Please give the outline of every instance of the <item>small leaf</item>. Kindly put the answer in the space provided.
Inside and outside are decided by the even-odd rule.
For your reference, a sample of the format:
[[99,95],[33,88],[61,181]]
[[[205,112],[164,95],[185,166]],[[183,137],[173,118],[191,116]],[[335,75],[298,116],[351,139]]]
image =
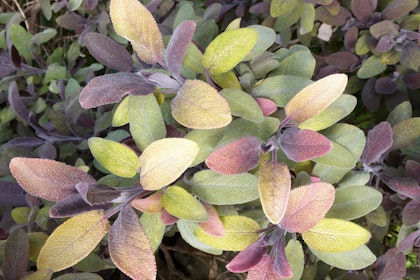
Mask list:
[[264,213],[271,223],[278,224],[285,214],[291,188],[291,177],[287,165],[283,163],[263,161],[260,166],[258,186],[261,203]]
[[59,218],[70,217],[80,213],[89,211],[94,210],[106,210],[110,209],[113,205],[113,203],[107,203],[99,204],[95,205],[89,204],[84,200],[79,193],[77,193],[63,199],[59,201],[50,208],[50,218]]
[[401,122],[412,117],[413,110],[412,107],[411,103],[408,101],[404,101],[395,107],[389,114],[386,120],[392,126],[394,126],[400,122]]
[[199,222],[198,224],[201,229],[211,235],[217,236],[221,236],[225,233],[223,225],[221,220],[218,214],[216,209],[213,205],[205,203],[203,205],[208,215],[208,220],[205,222]]
[[296,162],[300,162],[312,159],[323,155],[327,153],[332,149],[332,145],[330,141],[326,137],[321,134],[311,130],[302,129],[302,130],[296,127],[292,127],[285,130],[280,137],[280,145],[283,151],[288,158]]
[[109,223],[102,211],[90,211],[78,215],[71,218],[56,228],[54,232],[49,237],[40,252],[37,262],[37,269],[51,269],[55,272],[63,270],[77,263],[89,254],[97,245],[108,231],[109,229]]
[[211,74],[220,74],[228,71],[232,69],[250,52],[257,42],[258,34],[254,29],[248,28],[239,28],[241,29],[229,30],[218,35],[207,47],[203,57],[202,63],[205,68],[209,70]]
[[171,102],[172,116],[181,124],[189,128],[198,129],[211,129],[223,127],[229,124],[232,120],[231,111],[227,102],[215,89],[206,83],[200,80],[187,80],[179,90],[176,96]]
[[339,97],[344,90],[347,84],[347,76],[344,74],[334,74],[321,79],[306,87],[299,92],[289,101],[285,107],[286,115],[291,119],[299,123],[304,121],[320,113]]
[[219,173],[227,175],[231,175],[246,172],[257,166],[259,161],[259,156],[260,148],[261,144],[259,139],[255,137],[251,136],[245,136],[234,141],[217,149],[210,154],[205,161],[206,165],[211,169]]
[[198,240],[215,248],[228,251],[241,251],[258,240],[258,233],[259,225],[253,220],[247,217],[243,216],[225,216],[220,218],[221,219],[225,229],[225,233],[223,236],[217,237],[208,234],[198,227],[194,233]]
[[145,198],[140,198],[134,199],[131,203],[132,206],[136,209],[142,212],[153,213],[159,213],[161,212],[163,207],[161,202],[161,198],[163,194],[162,192],[158,191]]
[[385,174],[380,174],[380,178],[389,188],[398,193],[405,196],[410,198],[418,202],[420,202],[420,187],[416,181],[416,180],[410,177],[405,177],[393,176]]
[[305,232],[313,227],[320,222],[331,207],[334,201],[335,189],[332,185],[323,182],[320,182],[291,189],[286,211],[282,220],[279,225],[280,227],[285,229],[290,232]]
[[396,248],[390,248],[385,254],[378,258],[375,264],[375,269],[377,272],[377,280],[398,279],[403,279],[406,274],[406,259],[403,253]]
[[383,63],[382,62],[380,57],[376,56],[370,56],[362,65],[357,72],[357,77],[361,79],[366,79],[374,76],[385,71],[387,66]]
[[41,159],[16,157],[11,160],[10,165],[10,170],[22,188],[30,194],[52,201],[58,201],[76,193],[75,185],[80,182],[86,182],[90,184],[95,184],[96,180],[88,174],[80,169],[60,162],[48,159]]
[[231,110],[232,115],[241,117],[248,120],[256,122],[261,122],[263,119],[263,113],[255,99],[247,93],[239,89],[223,89],[220,93],[227,101]]
[[241,273],[246,272],[250,270],[257,265],[261,261],[265,254],[267,250],[268,246],[264,239],[260,239],[248,247],[235,256],[225,267],[230,271],[236,273]]
[[130,178],[134,177],[137,173],[140,166],[139,159],[136,153],[132,149],[125,145],[111,140],[105,139],[98,137],[91,137],[88,142],[91,151],[94,157],[98,160],[100,164],[112,173],[118,176],[126,178]]
[[4,247],[4,254],[2,260],[2,273],[6,280],[20,279],[25,276],[26,268],[28,264],[29,258],[29,242],[27,234],[25,231],[17,227],[10,235]]
[[93,78],[83,89],[79,97],[79,101],[82,107],[86,109],[94,108],[103,105],[117,103],[122,100],[123,97],[128,94],[135,95],[146,95],[152,93],[154,90],[154,85],[147,83],[140,77],[134,74],[128,73],[115,73],[113,74],[107,74]]
[[374,162],[378,162],[383,154],[390,149],[393,144],[393,134],[391,126],[388,122],[381,122],[368,132],[368,137],[367,135],[366,144],[362,156],[361,160],[366,166]]
[[408,146],[413,145],[417,138],[420,137],[420,117],[415,117],[417,118],[412,118],[401,121],[392,128],[393,132],[393,142],[392,150],[403,148],[410,147]]
[[169,186],[166,190],[161,198],[162,205],[168,213],[178,218],[193,221],[208,221],[208,215],[206,210],[202,204],[188,192],[184,188],[177,186]]
[[406,204],[402,212],[402,216],[403,224],[407,226],[414,226],[419,220],[420,222],[420,203],[414,200],[412,200]]
[[109,233],[109,254],[114,264],[123,272],[130,277],[134,279],[144,280],[149,279],[156,279],[156,273],[157,275],[155,258],[149,241],[147,237],[144,233],[141,227],[138,216],[130,206],[126,206],[121,211],[118,217],[112,226]]
[[153,15],[141,3],[136,0],[111,0],[110,7],[110,15],[115,31],[121,36],[129,40],[140,59],[149,64],[155,64],[162,61],[164,47],[161,34]]
[[184,171],[188,168],[198,153],[199,147],[195,142],[187,139],[179,138],[165,138],[154,142],[147,146],[140,157],[140,164],[141,168],[140,175],[140,182],[145,190],[157,190],[173,182],[181,176]]
[[277,106],[275,102],[269,99],[265,98],[258,97],[254,99],[258,104],[262,111],[264,116],[268,116],[277,111]]
[[331,65],[340,70],[347,71],[354,65],[359,62],[359,57],[354,54],[350,52],[335,52],[326,57],[326,62],[330,65]]
[[394,0],[388,3],[388,4],[382,12],[381,15],[383,19],[388,20],[395,20],[407,14],[412,10],[417,7],[419,1],[415,0]]
[[180,220],[178,221],[177,222],[177,227],[180,233],[183,240],[193,247],[209,254],[218,255],[220,255],[224,252],[220,249],[218,249],[204,243],[197,238],[194,233],[197,228],[198,228],[198,224],[195,222],[193,222],[185,220]]
[[322,252],[329,253],[337,253],[355,250],[356,249],[361,246],[369,240],[371,236],[370,232],[358,225],[354,223],[347,221],[336,219],[327,219],[325,218],[312,228],[302,234],[303,239],[310,247]]
[[30,274],[28,274],[23,278],[20,279],[24,280],[38,280],[51,279],[52,275],[53,275],[53,271],[49,269],[45,269],[41,270],[37,270],[37,271]]

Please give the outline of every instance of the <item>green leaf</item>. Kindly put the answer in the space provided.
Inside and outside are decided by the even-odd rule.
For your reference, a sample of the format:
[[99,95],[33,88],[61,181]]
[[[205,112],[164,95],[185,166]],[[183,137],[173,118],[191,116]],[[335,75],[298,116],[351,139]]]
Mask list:
[[212,87],[208,84],[200,80],[187,80],[179,90],[176,96],[171,103],[172,115],[177,122],[189,128],[198,129],[213,129],[223,127],[229,124],[232,120],[231,111],[227,101],[218,93],[216,89]]
[[182,65],[198,74],[204,74],[205,70],[202,64],[202,59],[203,55],[202,53],[195,44],[191,43],[190,43],[186,53],[182,62]]
[[348,221],[336,219],[329,219],[325,218],[319,222],[319,223],[309,230],[303,233],[302,236],[304,240],[308,245],[316,250],[327,253],[337,253],[355,250],[356,249],[361,246],[369,240],[371,236],[370,232],[356,224]]
[[336,189],[336,194],[334,202],[326,217],[330,218],[334,218],[346,220],[351,220],[359,218],[364,216],[370,212],[374,210],[381,204],[382,200],[382,194],[376,190],[371,187],[363,186],[351,186],[353,187],[341,188]]
[[221,255],[223,252],[223,250],[215,248],[212,246],[206,244],[201,241],[196,237],[194,233],[197,228],[199,227],[197,223],[185,220],[178,220],[177,223],[177,227],[181,235],[181,236],[184,240],[186,242],[193,247],[202,251],[209,254],[216,255]]
[[135,176],[138,171],[140,167],[139,159],[136,153],[132,149],[125,145],[114,141],[97,137],[91,137],[88,142],[91,151],[96,160],[104,167],[112,173],[118,176],[126,178],[130,178]]
[[150,242],[153,251],[155,252],[158,248],[162,241],[164,234],[165,234],[166,226],[161,222],[160,217],[161,213],[160,212],[156,213],[148,213],[144,212],[141,216],[140,218],[140,222],[143,229],[144,234],[147,236]]
[[245,119],[256,122],[260,122],[264,119],[263,113],[261,109],[255,99],[247,93],[239,89],[223,89],[220,93],[226,100],[228,103],[232,113],[232,115],[244,118]]
[[117,268],[113,265],[111,265],[109,261],[105,260],[96,253],[92,252],[82,260],[72,267],[75,269],[79,271],[88,272],[98,272],[105,269]]
[[368,184],[368,183],[370,179],[370,174],[369,172],[357,171],[350,171],[340,180],[339,185],[340,188],[344,188],[352,186],[362,186]]
[[315,8],[313,4],[311,3],[303,3],[303,7],[304,5],[302,16],[300,20],[300,26],[299,33],[302,35],[306,34],[312,31],[314,27],[315,17]]
[[259,197],[258,188],[258,178],[252,174],[246,173],[231,175],[223,175],[210,170],[204,170],[194,174],[193,178],[191,179],[192,187],[192,192],[205,202],[215,205],[232,205],[246,203],[255,200]]
[[13,220],[18,224],[24,224],[28,222],[28,220],[31,210],[29,207],[17,207],[13,209],[12,209],[11,213],[10,213]]
[[196,228],[195,232],[194,232],[198,240],[208,245],[218,249],[229,251],[239,251],[243,250],[247,247],[258,240],[258,235],[259,225],[253,220],[247,217],[243,216],[225,216],[220,218],[225,228],[225,234],[219,237],[213,236],[205,232],[199,227]]
[[269,221],[273,224],[278,224],[285,214],[291,188],[291,178],[287,164],[270,161],[262,161],[259,172],[258,186],[259,194],[263,210]]
[[414,144],[416,140],[420,137],[420,117],[415,117],[417,118],[412,118],[404,120],[400,122],[393,127],[393,144],[392,149],[394,150],[408,147]]
[[17,24],[12,24],[9,29],[9,33],[10,39],[13,45],[16,48],[20,55],[24,57],[26,61],[30,61],[33,59],[32,54],[31,47],[31,43],[32,35],[26,31],[23,27]]
[[29,232],[28,234],[27,232],[29,243],[29,258],[32,262],[36,262],[37,259],[40,251],[42,247],[45,243],[48,237],[47,233],[41,232]]
[[39,45],[49,41],[50,40],[57,34],[57,30],[52,28],[47,28],[44,30],[34,35],[31,39],[31,44]]
[[366,79],[374,76],[386,70],[386,65],[382,63],[381,58],[377,56],[370,56],[362,65],[360,69],[357,72],[357,76],[361,79]]
[[211,74],[220,74],[228,71],[232,69],[250,52],[257,42],[258,34],[254,29],[248,28],[242,28],[238,29],[226,31],[217,36],[209,45],[206,49],[203,58],[202,63],[205,68],[209,70]]
[[41,270],[37,270],[37,271],[27,275],[23,278],[20,279],[22,280],[38,280],[51,279],[53,272],[52,270],[48,269],[45,269]]
[[338,182],[348,173],[350,168],[345,167],[345,168],[338,167],[331,165],[319,163],[317,163],[314,167],[312,171],[312,175],[319,177],[321,181],[326,182],[332,184],[334,184]]
[[153,16],[146,7],[136,0],[111,0],[110,7],[110,15],[115,31],[121,36],[129,40],[140,59],[149,64],[155,64],[162,61],[164,48],[162,37],[156,22]]
[[204,161],[211,152],[215,149],[216,145],[220,140],[223,136],[225,130],[223,127],[218,129],[195,129],[191,130],[188,134],[186,134],[184,138],[191,140],[197,143],[199,147],[199,151],[197,155],[191,165],[191,166],[195,166],[200,163]]
[[166,189],[161,199],[162,204],[166,211],[170,214],[181,219],[193,221],[208,221],[208,216],[206,210],[202,204],[188,192],[184,188],[177,186],[171,186]]
[[129,104],[130,96],[127,96],[118,104],[114,112],[112,120],[112,126],[114,127],[118,127],[123,126],[129,123],[129,113],[128,115],[129,109]]
[[39,270],[46,269],[50,269],[56,272],[70,267],[78,262],[88,255],[97,245],[108,231],[109,227],[109,223],[102,211],[90,211],[78,215],[71,218],[56,228],[52,234],[49,237],[40,252],[37,262],[37,267]]
[[181,138],[166,138],[155,141],[148,146],[145,149],[140,157],[140,163],[141,167],[140,176],[140,182],[145,190],[158,190],[168,185],[178,179],[182,174],[191,164],[198,153],[199,149],[198,145],[193,141]]
[[386,121],[390,123],[391,126],[394,126],[400,122],[401,122],[412,117],[413,110],[410,102],[408,101],[404,101],[395,107],[389,114],[386,120]]
[[304,267],[304,252],[301,243],[297,240],[290,239],[285,248],[285,251],[287,259],[291,267],[293,275],[291,278],[286,278],[289,280],[297,280],[301,279],[303,273]]
[[166,128],[158,102],[153,94],[138,96],[128,96],[128,114],[129,118],[130,132],[139,149],[142,151],[152,142],[163,138],[166,136]]
[[270,11],[270,15],[273,17],[279,17],[284,14],[292,10],[302,3],[302,1],[298,0],[297,1],[281,0],[273,0],[272,2],[271,0]]
[[255,45],[252,49],[246,56],[243,60],[247,61],[257,57],[258,56],[265,51],[274,43],[276,39],[276,35],[274,30],[271,28],[261,25],[249,25],[251,26],[247,26],[247,28],[253,29],[258,32],[258,39]]
[[86,272],[82,273],[67,273],[54,278],[54,280],[103,280],[103,279],[100,275],[93,273]]
[[350,251],[335,253],[328,253],[317,250],[309,246],[309,248],[313,254],[324,262],[334,267],[344,270],[361,270],[373,264],[376,260],[376,256],[371,252],[367,246],[363,245]]
[[[306,47],[301,45],[295,45],[289,48],[291,49],[282,48],[275,53],[279,56],[280,65],[274,71],[270,73],[270,76],[284,75],[304,77],[310,80],[314,73],[316,61],[310,50]],[[306,67],[302,67],[303,64]]]

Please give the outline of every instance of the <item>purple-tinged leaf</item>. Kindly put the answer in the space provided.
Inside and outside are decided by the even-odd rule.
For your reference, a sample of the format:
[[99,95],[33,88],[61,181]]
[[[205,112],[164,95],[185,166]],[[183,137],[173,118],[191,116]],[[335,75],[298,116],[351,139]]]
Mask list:
[[420,87],[420,73],[409,73],[411,74],[406,74],[402,76],[402,80],[407,87],[411,89],[419,89]]
[[416,162],[418,161],[411,160],[407,160],[405,167],[406,169],[406,176],[414,178],[420,185],[420,163]]
[[259,161],[259,156],[260,148],[261,144],[259,139],[255,137],[251,136],[245,136],[234,141],[212,152],[207,158],[205,162],[210,169],[219,173],[227,175],[231,175],[246,172],[257,166]]
[[39,146],[43,144],[45,141],[44,139],[41,139],[37,137],[17,137],[12,139],[2,146],[5,147],[12,147],[30,150],[34,149]]
[[30,121],[30,113],[29,111],[24,104],[19,94],[18,86],[17,85],[15,81],[12,81],[9,85],[8,95],[8,99],[9,103],[17,115],[27,122],[29,123]]
[[55,147],[50,141],[46,141],[45,143],[40,146],[38,150],[38,154],[40,158],[52,159],[52,160],[57,158],[57,151]]
[[268,2],[257,2],[249,8],[249,12],[252,14],[269,14],[270,10],[270,3]]
[[350,28],[349,28],[345,34],[344,37],[344,45],[347,51],[352,52],[354,52],[357,40],[358,40],[358,28],[354,26]]
[[389,51],[396,45],[394,41],[394,36],[392,35],[383,35],[379,40],[375,48],[377,52],[384,53]]
[[171,225],[175,223],[180,219],[170,214],[164,209],[163,209],[160,216],[160,219],[163,224],[167,226]]
[[178,90],[181,86],[181,85],[178,81],[172,78],[168,75],[167,74],[158,72],[159,73],[148,73],[144,72],[143,74],[146,80],[147,80],[151,83],[158,85],[161,88],[174,89]]
[[359,19],[361,22],[366,23],[370,20],[372,15],[376,8],[377,4],[377,0],[352,0],[351,3],[351,10],[357,19]]
[[375,84],[375,91],[382,94],[390,94],[394,93],[397,87],[395,82],[389,77],[382,77],[378,79],[377,80]]
[[152,13],[158,8],[162,1],[163,0],[152,0],[147,3],[146,8]]
[[4,50],[0,50],[0,78],[2,78],[12,73],[16,70],[14,66],[12,64],[8,55]]
[[270,256],[267,254],[265,254],[259,263],[255,266],[249,271],[246,279],[249,280],[259,280],[263,279],[272,280],[282,280],[282,276],[281,278],[274,269],[274,259]]
[[374,88],[376,83],[376,78],[372,77],[364,84],[361,95],[363,104],[367,107],[368,111],[372,112],[376,111],[379,107],[381,96],[376,92]]
[[129,197],[133,195],[134,192],[138,192],[138,189],[125,189],[123,188],[117,189],[109,187],[110,186],[102,185],[90,184],[86,182],[80,182],[75,185],[75,187],[86,203],[90,205],[95,205],[107,203],[109,202],[118,203],[126,201]]
[[326,62],[331,65],[340,70],[349,70],[351,66],[359,62],[359,58],[354,54],[350,52],[346,52],[342,51],[344,52],[336,52],[326,57]]
[[402,54],[401,52],[400,60],[401,64],[409,69],[413,70],[417,72],[419,68],[420,64],[420,50],[419,46],[415,43],[413,42],[409,42],[402,50]]
[[19,186],[19,184],[12,182],[4,182],[0,181],[0,205],[9,206],[21,206],[26,205],[25,194],[24,190]]
[[133,66],[133,60],[128,52],[124,47],[113,40],[107,36],[100,33],[87,33],[84,37],[84,42],[91,55],[98,61],[103,64],[113,69],[124,72],[129,71]]
[[256,97],[255,100],[258,104],[262,111],[264,116],[268,116],[277,111],[277,104],[273,101],[269,99],[260,97]]
[[389,2],[385,9],[382,12],[382,19],[389,20],[395,20],[407,14],[412,10],[417,7],[418,3],[418,0],[394,0],[390,2]]
[[414,200],[412,200],[405,205],[402,212],[402,220],[404,225],[409,226],[413,226],[419,222],[420,220],[420,203]]
[[345,24],[347,20],[351,15],[350,11],[346,8],[342,7],[340,7],[338,13],[334,15],[329,12],[327,6],[318,6],[316,9],[316,19],[320,20],[320,21],[329,25],[336,26],[341,26]]
[[380,123],[368,132],[367,138],[364,150],[362,154],[361,160],[363,164],[368,165],[374,162],[379,162],[381,157],[384,153],[390,149],[393,143],[393,134],[391,125],[385,121]]
[[2,271],[5,280],[11,280],[20,279],[24,277],[26,273],[26,269],[29,261],[29,242],[28,237],[25,231],[17,227],[11,234],[8,239],[4,248],[3,264]]
[[[66,13],[58,17],[57,17],[56,21],[59,26],[69,30],[76,30],[80,17],[78,14],[73,12],[67,11]],[[66,2],[61,2],[64,3]]]
[[161,202],[161,198],[164,192],[158,191],[145,198],[140,198],[134,199],[131,203],[132,206],[136,209],[142,212],[153,213],[158,213],[162,211],[163,207]]
[[32,195],[53,201],[59,201],[77,192],[75,188],[75,185],[80,182],[86,182],[90,184],[95,184],[96,180],[88,174],[80,169],[57,161],[46,159],[14,157],[11,161],[9,166],[12,174],[23,189]]
[[399,25],[396,24],[392,21],[388,20],[384,20],[379,22],[372,25],[369,29],[370,32],[373,37],[378,40],[381,37],[385,35],[396,35],[399,29]]
[[225,233],[224,226],[220,218],[216,209],[213,205],[206,203],[202,203],[208,215],[208,220],[205,222],[199,222],[198,224],[201,229],[205,232],[211,235],[218,237],[223,236]]
[[75,193],[75,194],[68,196],[51,207],[50,212],[50,218],[60,218],[71,217],[81,213],[86,212],[93,210],[106,210],[110,209],[113,205],[113,203],[109,203],[93,205],[90,205],[87,203],[85,201],[79,193]]
[[145,95],[153,93],[154,89],[154,85],[146,82],[140,77],[134,74],[128,73],[116,73],[112,74],[107,74],[93,78],[83,89],[79,96],[79,100],[82,107],[86,109],[93,108],[103,105],[108,104],[116,103],[122,100],[123,97],[128,94],[133,95]]
[[397,248],[402,252],[403,252],[412,247],[420,240],[420,230],[418,230],[411,233],[403,240],[397,244]]
[[289,278],[293,276],[292,268],[291,267],[287,259],[286,253],[285,250],[285,236],[282,236],[282,238],[276,242],[272,249],[272,253],[274,253],[274,269],[280,277],[285,278]]
[[415,179],[414,179],[410,177],[400,177],[381,174],[380,179],[391,189],[399,194],[410,198],[418,202],[420,202],[420,188]]
[[377,277],[376,279],[380,280],[384,280],[403,279],[406,273],[406,269],[405,264],[406,260],[404,254],[396,248],[393,248],[388,250],[385,254],[378,258],[375,264],[375,268],[377,272]]
[[83,3],[83,8],[86,10],[91,10],[95,9],[98,3],[98,0],[85,0]]
[[294,161],[299,162],[310,160],[317,157],[321,156],[327,153],[332,149],[332,145],[328,138],[317,132],[309,130],[304,129],[300,129],[296,127],[293,127],[286,129],[280,137],[280,145],[282,149],[288,158]]
[[225,267],[230,271],[236,273],[242,273],[250,270],[257,265],[261,261],[265,254],[267,250],[268,246],[264,238],[259,239],[259,240],[248,247],[235,256]]
[[195,31],[196,27],[196,23],[191,20],[187,20],[180,23],[175,29],[167,48],[166,53],[166,62],[168,69],[175,78],[179,78],[183,59],[186,53]]

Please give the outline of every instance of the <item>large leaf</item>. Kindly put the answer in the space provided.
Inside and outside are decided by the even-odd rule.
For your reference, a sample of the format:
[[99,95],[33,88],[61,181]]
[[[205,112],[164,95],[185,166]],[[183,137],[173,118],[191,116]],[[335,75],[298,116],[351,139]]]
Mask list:
[[[299,44],[291,46],[290,49],[282,48],[275,52],[279,55],[279,59],[280,63],[278,67],[270,73],[270,76],[276,76],[289,75],[293,79],[302,77],[305,78],[303,81],[310,79],[314,73],[316,61],[310,50],[305,46]],[[304,13],[303,8],[304,10],[305,5],[301,5],[292,13]],[[303,64],[306,67],[302,67]],[[313,19],[312,22],[313,25]]]
[[315,226],[302,234],[303,239],[308,245],[316,250],[327,253],[337,253],[355,250],[356,249],[361,246],[369,240],[371,236],[370,232],[356,224],[348,221],[336,219],[330,219],[324,218]]
[[388,122],[381,122],[368,132],[368,135],[366,141],[366,145],[363,152],[361,160],[364,164],[368,165],[374,162],[379,162],[380,158],[386,151],[390,149],[393,143],[393,134],[391,126]]
[[229,30],[220,34],[209,44],[204,53],[202,63],[205,68],[209,70],[211,74],[218,74],[226,72],[232,69],[250,52],[257,42],[258,34],[254,29],[248,28],[238,28],[240,29]]
[[78,215],[71,218],[56,228],[54,232],[50,235],[45,244],[42,248],[38,257],[37,264],[37,269],[50,269],[56,272],[70,267],[78,262],[88,255],[97,245],[108,231],[110,226],[102,211],[90,211]]
[[420,137],[420,117],[415,117],[417,118],[412,118],[404,120],[400,122],[393,127],[393,144],[392,149],[396,149],[405,148],[409,146],[414,144],[417,138]]
[[268,246],[263,238],[259,239],[259,240],[248,247],[235,256],[226,266],[228,270],[235,273],[239,273],[246,272],[254,267],[261,261],[265,254],[267,250]]
[[219,148],[214,151],[209,155],[205,161],[206,165],[211,169],[219,173],[227,175],[231,175],[246,172],[250,170],[258,165],[259,159],[260,148],[261,144],[259,139],[255,137],[251,136],[245,136]]
[[93,108],[103,105],[120,102],[124,96],[128,94],[133,95],[146,95],[152,93],[154,90],[154,85],[148,83],[138,76],[131,73],[115,73],[111,74],[107,74],[93,78],[83,89],[79,97],[79,101],[82,107],[86,109]]
[[377,262],[375,264],[375,268],[377,272],[377,280],[399,279],[403,279],[406,274],[406,259],[403,253],[396,248],[390,248],[385,254],[378,258]]
[[317,81],[304,88],[289,101],[285,107],[286,116],[291,119],[299,123],[317,115],[321,112],[337,99],[343,92],[347,84],[347,76],[344,74],[333,74]]
[[197,228],[198,228],[198,224],[195,222],[184,220],[178,220],[177,223],[177,227],[181,235],[181,236],[184,240],[186,242],[193,247],[209,254],[217,255],[221,255],[223,251],[221,249],[217,249],[212,246],[209,245],[204,243],[197,238],[194,233]]
[[232,115],[241,117],[248,120],[257,122],[261,122],[263,119],[263,113],[261,109],[256,101],[252,96],[245,92],[239,89],[227,88],[229,89],[223,89],[220,93],[227,101],[231,110]]
[[381,204],[382,200],[382,194],[378,191],[373,188],[365,186],[353,186],[345,188],[337,188],[334,203],[329,211],[325,217],[334,218],[347,220],[351,220],[362,217],[374,210]]
[[274,224],[278,224],[285,214],[291,188],[291,178],[287,164],[270,161],[263,161],[260,165],[258,186],[261,203],[264,212],[269,221]]
[[162,62],[164,47],[161,34],[153,16],[138,0],[111,0],[110,7],[110,15],[115,31],[120,35],[128,40],[129,40],[140,59],[147,63],[152,64]]
[[214,236],[209,234],[198,227],[194,232],[198,240],[206,244],[218,249],[229,251],[241,251],[243,250],[253,243],[257,241],[258,237],[258,233],[259,225],[253,220],[247,217],[243,216],[225,216],[220,218],[221,219],[225,229],[225,234],[222,236]]
[[139,149],[143,151],[149,144],[156,140],[164,138],[167,132],[166,128],[159,105],[154,95],[150,94],[151,95],[139,96],[128,96],[128,112],[130,132]]
[[256,176],[248,173],[244,173],[233,175],[225,175],[219,174],[211,170],[206,170],[195,173],[191,181],[193,187],[192,192],[205,202],[215,205],[228,205],[241,204],[255,200],[259,197],[258,188],[258,180]]
[[168,213],[178,218],[193,221],[208,221],[208,215],[206,210],[202,204],[187,191],[183,188],[178,186],[169,186],[166,190],[161,198],[162,205]]
[[26,270],[29,260],[29,242],[27,234],[23,229],[17,228],[13,230],[8,239],[4,248],[4,252],[2,266],[2,272],[5,277],[4,279],[7,280],[20,279],[25,276]]
[[109,254],[114,264],[123,272],[130,277],[134,279],[144,280],[149,279],[155,279],[157,274],[155,258],[151,246],[150,242],[144,233],[140,224],[138,216],[130,206],[126,206],[122,210],[112,226],[109,233]]
[[58,201],[76,193],[75,185],[80,182],[86,182],[90,184],[95,184],[96,180],[85,172],[78,168],[56,161],[48,159],[27,158],[17,157],[11,160],[10,165],[10,170],[22,188],[30,194],[52,201]]
[[381,15],[382,15],[382,19],[389,20],[395,20],[407,14],[412,10],[417,7],[419,1],[415,0],[394,0],[388,3],[388,4],[382,12]]
[[140,158],[141,171],[140,172],[140,182],[145,190],[157,190],[175,181],[190,165],[198,153],[199,147],[195,142],[187,139],[179,138],[167,138],[155,141],[148,146],[143,152]]
[[290,193],[286,211],[282,220],[279,225],[280,227],[292,232],[304,232],[310,229],[323,219],[333,203],[334,202],[335,190],[333,186],[327,183],[321,182],[294,188]]
[[292,127],[285,130],[280,137],[280,145],[283,151],[288,158],[296,162],[300,162],[312,159],[323,155],[327,153],[332,149],[332,145],[330,141],[326,137],[321,134],[311,130],[304,129],[300,129],[296,127]]
[[88,142],[91,151],[96,160],[104,167],[112,173],[118,176],[126,178],[130,178],[135,176],[138,171],[140,167],[139,159],[136,153],[129,147],[125,145],[115,141],[102,138],[98,137],[91,137]]
[[171,102],[172,116],[181,124],[189,128],[198,129],[211,129],[223,127],[229,124],[232,120],[231,111],[227,102],[216,90],[208,84],[200,80],[187,80],[179,90],[176,96]]

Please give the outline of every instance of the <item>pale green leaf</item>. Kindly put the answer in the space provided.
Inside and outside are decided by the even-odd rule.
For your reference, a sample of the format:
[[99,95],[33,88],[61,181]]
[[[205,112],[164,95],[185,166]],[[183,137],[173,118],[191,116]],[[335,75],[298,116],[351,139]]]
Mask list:
[[357,72],[357,76],[361,79],[366,79],[374,76],[385,71],[387,66],[383,63],[382,62],[380,57],[378,56],[373,56],[375,55],[371,56],[363,63],[361,67]]
[[393,139],[394,143],[393,144],[392,149],[397,149],[409,147],[415,143],[416,139],[420,137],[420,117],[415,117],[417,118],[412,118],[404,120],[400,122],[393,127]]
[[290,279],[289,277],[288,280],[300,280],[303,273],[304,267],[304,252],[301,243],[297,240],[290,239],[285,248],[285,253],[288,261],[291,267],[293,275]]
[[357,171],[350,171],[340,180],[339,185],[340,188],[344,188],[352,186],[362,186],[368,184],[368,183],[370,179],[370,174],[369,172]]
[[401,122],[412,117],[412,114],[413,110],[410,102],[408,101],[404,101],[395,107],[389,114],[386,120],[386,121],[390,123],[391,126],[394,126],[400,122]]
[[258,32],[258,39],[255,45],[252,49],[246,56],[243,60],[246,61],[250,60],[256,57],[268,49],[276,40],[276,35],[275,31],[271,28],[261,25],[251,25],[246,27],[253,29]]
[[312,31],[314,26],[315,18],[315,8],[313,4],[311,3],[303,3],[303,7],[304,5],[302,16],[300,20],[300,26],[299,33],[302,35],[306,34]]
[[255,99],[247,93],[239,89],[223,89],[220,93],[227,101],[231,110],[232,115],[244,118],[245,119],[256,122],[260,122],[263,120],[264,116],[262,111]]
[[320,163],[316,163],[312,171],[312,175],[319,177],[321,181],[326,182],[332,184],[338,183],[349,171],[349,168],[342,168]]
[[166,226],[161,222],[160,217],[161,213],[160,212],[156,213],[145,213],[145,212],[141,215],[140,220],[140,222],[143,229],[144,234],[147,236],[151,244],[152,250],[155,252],[158,248],[162,241],[166,228]]
[[292,1],[288,0],[273,0],[272,2],[271,0],[270,11],[270,15],[273,17],[279,17],[292,10],[297,7],[297,6],[302,4],[302,0],[296,0]]
[[112,126],[115,127],[119,127],[128,124],[129,120],[128,109],[129,111],[129,102],[130,96],[127,96],[119,103],[114,112],[112,120]]
[[49,269],[45,269],[39,270],[38,268],[38,270],[32,273],[27,275],[23,278],[20,280],[40,280],[51,279],[52,275],[53,275],[53,271]]
[[9,33],[10,39],[14,47],[16,48],[20,55],[24,57],[27,61],[31,61],[33,59],[32,56],[31,46],[30,42],[32,38],[32,35],[26,31],[23,27],[17,24],[12,24],[9,29]]
[[[275,52],[279,57],[280,65],[274,71],[270,73],[270,76],[286,75],[293,76],[303,77],[309,79],[313,76],[316,62],[314,57],[310,50],[306,47],[302,45],[295,45],[289,48],[291,49],[282,48]],[[306,67],[302,67],[303,64]]]
[[197,143],[199,147],[199,151],[198,154],[190,166],[195,166],[200,163],[204,161],[211,152],[215,149],[216,145],[220,140],[223,136],[225,130],[223,127],[218,129],[210,129],[206,130],[202,129],[194,129],[187,133],[184,138],[191,140]]
[[221,255],[223,252],[223,250],[215,248],[202,242],[196,237],[194,233],[197,228],[199,227],[197,223],[195,222],[184,220],[178,220],[177,223],[177,227],[181,235],[181,236],[184,240],[186,242],[193,247],[202,251],[209,254],[216,255]]
[[186,53],[182,62],[182,65],[198,74],[204,74],[205,70],[202,64],[202,59],[203,55],[196,45],[192,43],[190,43]]
[[103,278],[99,275],[95,273],[84,272],[82,273],[69,273],[63,274],[55,278],[52,279],[54,280],[103,280]]

